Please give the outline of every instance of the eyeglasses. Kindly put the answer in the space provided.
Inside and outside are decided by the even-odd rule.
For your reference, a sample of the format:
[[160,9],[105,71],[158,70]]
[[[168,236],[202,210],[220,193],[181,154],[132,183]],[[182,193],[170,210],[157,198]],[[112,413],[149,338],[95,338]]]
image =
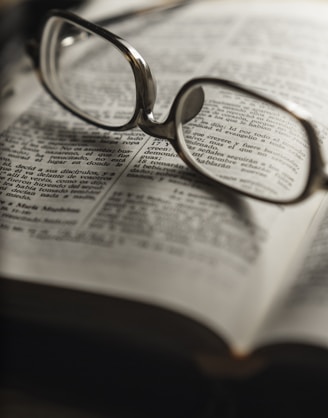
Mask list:
[[112,131],[125,131],[138,126],[148,135],[168,140],[182,160],[190,167],[224,189],[233,190],[250,197],[269,202],[286,204],[300,201],[319,188],[327,188],[328,183],[316,133],[307,113],[291,103],[276,100],[232,81],[209,77],[193,79],[184,84],[178,93],[164,122],[157,121],[153,114],[156,95],[156,86],[148,64],[138,52],[129,43],[100,26],[89,22],[67,11],[53,11],[46,20],[38,48],[38,58],[35,63],[45,88],[61,105],[80,118],[99,127]]

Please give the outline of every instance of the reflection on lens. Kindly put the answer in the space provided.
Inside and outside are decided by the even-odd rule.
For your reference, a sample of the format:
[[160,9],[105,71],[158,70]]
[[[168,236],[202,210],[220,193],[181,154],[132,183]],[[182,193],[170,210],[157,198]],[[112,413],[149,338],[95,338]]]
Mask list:
[[205,99],[200,111],[190,122],[183,122],[184,107],[188,105],[188,96],[190,92],[185,93],[181,100],[177,110],[178,141],[189,161],[205,174],[215,180],[229,186],[257,197],[278,201],[291,201],[299,197],[306,187],[310,168],[310,153],[307,135],[302,125],[295,117],[273,105],[230,88],[224,87],[217,84],[203,84],[203,88]]
[[65,104],[71,108],[96,122],[113,127],[123,126],[129,122],[134,114],[136,102],[136,90],[133,72],[129,63],[122,53],[112,43],[101,37],[90,33],[81,28],[58,17],[53,17],[48,21],[45,31],[52,44],[43,50],[49,54],[45,58],[48,69],[43,73],[50,74],[46,80],[51,91]]

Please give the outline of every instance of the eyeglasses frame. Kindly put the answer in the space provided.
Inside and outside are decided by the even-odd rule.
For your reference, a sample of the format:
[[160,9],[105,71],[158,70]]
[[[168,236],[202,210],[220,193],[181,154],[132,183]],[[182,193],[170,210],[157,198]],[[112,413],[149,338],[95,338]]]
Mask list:
[[[191,168],[213,183],[220,186],[223,190],[236,193],[265,202],[285,205],[301,202],[319,189],[328,189],[328,178],[317,135],[309,114],[300,107],[291,102],[276,99],[249,88],[239,83],[221,78],[207,77],[197,77],[186,82],[180,89],[173,102],[166,118],[163,122],[157,122],[153,114],[156,97],[156,84],[148,64],[135,48],[125,40],[97,24],[86,20],[66,10],[51,10],[46,17],[38,40],[32,40],[27,43],[27,52],[32,60],[40,82],[51,97],[67,110],[81,119],[98,127],[112,131],[125,131],[137,127],[150,136],[168,140],[182,160]],[[298,121],[302,126],[307,136],[310,154],[310,164],[308,178],[303,191],[295,199],[286,200],[272,199],[255,195],[250,192],[240,190],[221,182],[212,176],[194,159],[184,149],[181,131],[182,123],[195,117],[198,112],[193,115],[189,115],[190,119],[182,115],[184,104],[196,92],[197,99],[201,101],[201,89],[204,84],[219,85],[236,91],[262,101],[286,112]],[[44,50],[47,46],[44,42],[44,30],[49,20],[55,17],[60,18],[79,27],[91,34],[95,34],[113,44],[124,56],[130,64],[136,82],[136,101],[135,110],[129,122],[121,126],[108,126],[80,112],[65,101],[60,99],[52,89],[47,80],[50,73]],[[195,106],[200,106],[200,111],[202,103]]]

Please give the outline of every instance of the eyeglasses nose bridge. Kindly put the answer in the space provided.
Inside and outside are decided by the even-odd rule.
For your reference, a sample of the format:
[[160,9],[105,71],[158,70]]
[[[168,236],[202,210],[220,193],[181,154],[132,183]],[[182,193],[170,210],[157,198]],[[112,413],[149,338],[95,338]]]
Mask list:
[[[180,104],[180,99],[176,99],[173,104],[167,117],[164,122],[160,122],[156,121],[152,113],[143,111],[140,115],[138,125],[144,132],[154,137],[163,138],[170,140],[176,140],[176,112],[177,108]],[[197,86],[188,91],[183,98],[181,118],[181,123],[186,123],[193,119],[201,110],[203,106],[205,97],[203,88],[201,86]]]

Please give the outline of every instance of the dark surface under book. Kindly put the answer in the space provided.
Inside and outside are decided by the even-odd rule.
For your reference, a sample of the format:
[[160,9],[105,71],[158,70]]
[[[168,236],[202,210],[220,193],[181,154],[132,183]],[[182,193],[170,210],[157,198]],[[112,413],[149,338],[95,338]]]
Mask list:
[[110,341],[103,341],[84,336],[65,333],[59,330],[4,322],[1,327],[3,353],[1,357],[1,416],[5,418],[46,417],[197,417],[264,417],[326,416],[328,405],[327,392],[328,378],[318,371],[302,370],[298,368],[270,368],[251,378],[244,380],[211,381],[200,374],[190,363],[168,356],[167,357]]

